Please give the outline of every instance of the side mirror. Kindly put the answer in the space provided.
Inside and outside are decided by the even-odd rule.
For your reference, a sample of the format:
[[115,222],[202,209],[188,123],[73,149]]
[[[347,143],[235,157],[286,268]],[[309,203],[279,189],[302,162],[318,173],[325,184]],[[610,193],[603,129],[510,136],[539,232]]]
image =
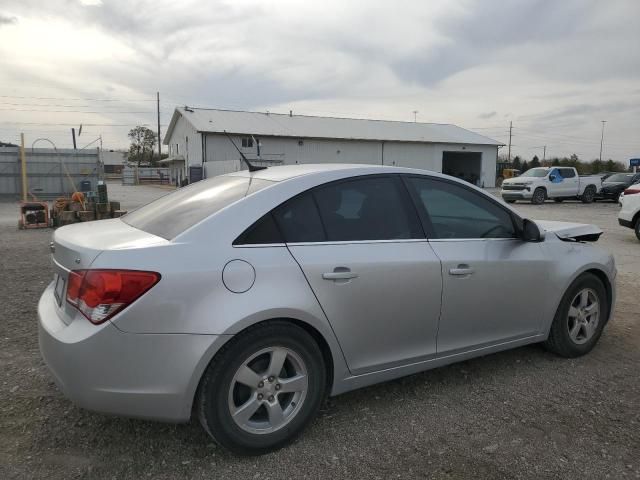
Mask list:
[[522,235],[522,239],[527,242],[540,242],[544,240],[545,236],[544,231],[541,231],[537,224],[533,221],[528,219],[524,219],[523,222]]
[[554,174],[550,174],[552,175],[549,175],[549,179],[550,181],[554,181],[556,177]]

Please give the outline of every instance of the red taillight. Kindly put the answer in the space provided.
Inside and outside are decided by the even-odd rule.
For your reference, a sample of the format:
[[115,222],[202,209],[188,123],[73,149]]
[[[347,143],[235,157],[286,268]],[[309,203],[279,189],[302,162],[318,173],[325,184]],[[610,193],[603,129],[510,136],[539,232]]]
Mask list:
[[634,186],[634,187],[624,190],[624,195],[640,194],[640,187]]
[[155,272],[128,270],[79,270],[70,272],[68,278],[66,298],[69,303],[75,307],[88,319],[95,324],[101,324],[132,303],[157,283],[161,278],[160,274]]

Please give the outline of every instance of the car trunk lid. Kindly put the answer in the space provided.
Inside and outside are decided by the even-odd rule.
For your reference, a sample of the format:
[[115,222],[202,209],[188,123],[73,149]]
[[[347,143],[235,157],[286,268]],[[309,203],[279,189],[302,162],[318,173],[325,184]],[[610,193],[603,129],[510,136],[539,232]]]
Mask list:
[[53,263],[56,300],[58,304],[60,317],[66,324],[70,323],[76,311],[66,305],[64,300],[69,272],[73,270],[89,269],[93,262],[103,251],[145,247],[171,243],[167,240],[135,228],[118,219],[113,219],[73,224],[59,228],[54,232],[50,247]]

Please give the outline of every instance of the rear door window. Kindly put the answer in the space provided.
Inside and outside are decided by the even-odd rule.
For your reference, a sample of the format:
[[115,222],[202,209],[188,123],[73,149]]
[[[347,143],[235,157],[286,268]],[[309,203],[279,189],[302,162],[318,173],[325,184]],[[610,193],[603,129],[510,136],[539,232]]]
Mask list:
[[290,243],[303,242],[321,242],[327,240],[324,231],[312,194],[308,192],[291,199],[275,209],[273,213],[276,222],[286,242]]
[[210,179],[199,181],[160,198],[122,217],[123,221],[133,227],[167,239],[172,239],[194,225],[234,202],[275,183],[270,181],[242,176],[218,176]]
[[399,179],[394,177],[374,176],[339,182],[318,188],[313,193],[317,204],[328,241],[349,241],[390,240],[424,238],[415,209],[408,199],[406,192]]

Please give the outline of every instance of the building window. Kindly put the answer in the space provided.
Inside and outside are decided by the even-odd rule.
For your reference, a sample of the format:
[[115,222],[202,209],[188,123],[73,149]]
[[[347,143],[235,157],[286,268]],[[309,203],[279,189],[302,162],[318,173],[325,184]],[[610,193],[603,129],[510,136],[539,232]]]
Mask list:
[[243,137],[242,140],[242,147],[245,148],[253,148],[253,138],[249,137]]

